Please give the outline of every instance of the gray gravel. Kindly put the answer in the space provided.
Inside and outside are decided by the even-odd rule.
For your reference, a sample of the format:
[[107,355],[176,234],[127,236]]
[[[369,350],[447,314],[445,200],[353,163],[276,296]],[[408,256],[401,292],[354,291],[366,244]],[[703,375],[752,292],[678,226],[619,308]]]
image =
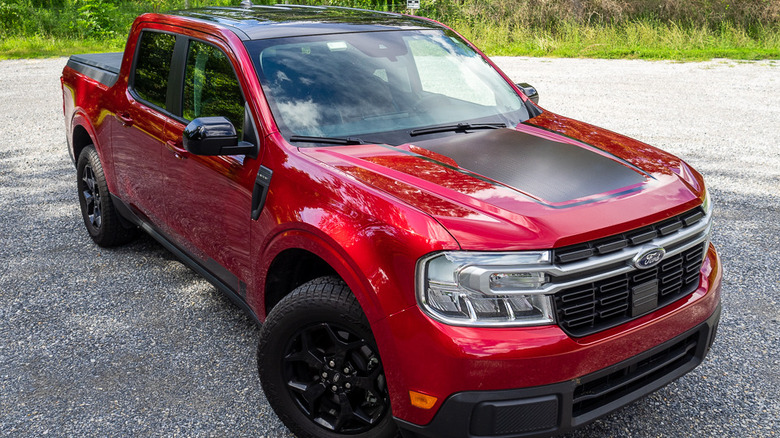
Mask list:
[[[66,152],[58,77],[66,59],[0,61],[0,380],[0,436],[290,436],[266,403],[255,374],[255,348],[259,330],[220,293],[147,236],[119,249],[105,250],[93,245],[82,225],[75,190],[75,171]],[[495,58],[514,80],[529,82],[538,87],[543,107],[623,133],[679,154],[707,177],[717,216],[714,238],[725,264],[724,311],[719,336],[705,364],[673,384],[577,432],[572,437],[610,436],[631,437],[684,436],[775,436],[780,434],[780,307],[777,296],[780,274],[780,151],[780,63],[718,61],[691,63],[563,59]]]

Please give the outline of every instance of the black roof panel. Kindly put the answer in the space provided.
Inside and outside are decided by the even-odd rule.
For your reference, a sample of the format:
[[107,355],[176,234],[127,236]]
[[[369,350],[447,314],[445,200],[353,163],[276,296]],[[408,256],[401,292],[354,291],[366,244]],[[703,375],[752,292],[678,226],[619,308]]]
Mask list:
[[175,11],[171,14],[215,23],[232,28],[241,39],[245,40],[341,33],[415,29],[441,29],[436,24],[405,15],[349,8],[289,5],[277,5],[273,6],[227,7],[210,7]]

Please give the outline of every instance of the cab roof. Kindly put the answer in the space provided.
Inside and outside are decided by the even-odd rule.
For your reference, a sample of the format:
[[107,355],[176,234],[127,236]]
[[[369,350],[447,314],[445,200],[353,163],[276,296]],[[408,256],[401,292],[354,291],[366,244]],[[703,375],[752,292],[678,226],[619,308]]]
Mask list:
[[210,7],[173,11],[172,15],[214,23],[230,28],[241,40],[251,40],[286,37],[344,33],[401,30],[441,29],[441,27],[432,22],[400,14],[339,7],[288,5],[267,6],[253,5],[237,7]]

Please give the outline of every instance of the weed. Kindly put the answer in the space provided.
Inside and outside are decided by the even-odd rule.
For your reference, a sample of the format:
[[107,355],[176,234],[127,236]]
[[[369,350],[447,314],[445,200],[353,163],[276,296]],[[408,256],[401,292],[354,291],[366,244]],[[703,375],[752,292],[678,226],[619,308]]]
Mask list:
[[[536,56],[694,60],[722,57],[740,59],[780,59],[780,0],[422,0],[421,9],[415,13],[445,23],[462,33],[491,55],[517,55]],[[241,0],[0,0],[0,58],[55,56],[88,51],[120,51],[133,19],[141,13],[205,6],[237,4]],[[334,5],[400,12],[405,12],[406,0],[289,0],[290,3]],[[277,0],[254,0],[255,4],[274,4]]]

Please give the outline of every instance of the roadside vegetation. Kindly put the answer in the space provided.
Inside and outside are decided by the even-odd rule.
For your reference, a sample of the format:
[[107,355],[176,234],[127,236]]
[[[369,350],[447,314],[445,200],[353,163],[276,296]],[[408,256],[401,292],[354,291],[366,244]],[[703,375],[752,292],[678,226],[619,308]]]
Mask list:
[[[413,14],[435,19],[453,27],[491,55],[698,60],[722,57],[736,59],[780,59],[780,0],[421,0],[421,8]],[[215,5],[237,5],[241,0],[0,0],[0,59],[59,56],[77,53],[122,50],[132,20],[141,13]],[[298,0],[291,3],[339,5],[405,13],[406,0]],[[255,0],[254,4],[273,4],[277,1]]]

